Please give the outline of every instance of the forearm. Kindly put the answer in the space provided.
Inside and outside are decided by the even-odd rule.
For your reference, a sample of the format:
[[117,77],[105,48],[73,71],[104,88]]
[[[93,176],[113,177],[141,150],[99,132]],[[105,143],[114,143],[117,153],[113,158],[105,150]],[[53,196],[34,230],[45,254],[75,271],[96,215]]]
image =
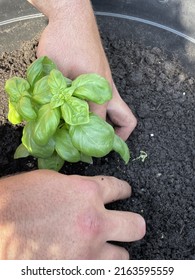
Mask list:
[[83,32],[86,38],[90,39],[92,34],[98,38],[100,43],[99,32],[97,26],[96,21],[90,0],[32,0],[27,0],[41,12],[48,17],[49,21],[53,24],[57,24],[59,29],[59,21],[62,29],[67,29],[69,33],[71,32],[77,34],[77,36],[83,36]]
[[62,16],[60,15],[69,14],[80,13],[84,11],[90,12],[92,11],[91,2],[90,0],[26,0],[30,3],[41,12],[49,18],[53,17],[53,16],[57,18],[60,17]]

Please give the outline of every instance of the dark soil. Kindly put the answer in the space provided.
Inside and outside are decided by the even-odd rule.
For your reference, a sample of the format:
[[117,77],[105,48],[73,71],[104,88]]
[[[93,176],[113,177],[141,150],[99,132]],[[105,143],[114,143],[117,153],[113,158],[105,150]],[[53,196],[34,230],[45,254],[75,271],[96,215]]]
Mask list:
[[[111,204],[108,208],[120,210],[137,212],[145,217],[147,225],[147,232],[145,237],[140,241],[129,244],[121,244],[129,250],[132,259],[195,259],[195,131],[194,127],[195,121],[195,79],[189,76],[181,66],[176,58],[168,58],[161,49],[145,47],[130,41],[104,37],[104,44],[110,63],[114,79],[122,97],[133,111],[138,120],[138,125],[127,142],[131,151],[132,159],[126,166],[115,152],[102,159],[94,159],[94,165],[89,165],[81,163],[75,164],[66,163],[60,172],[68,174],[93,175],[111,175],[128,181],[134,190],[131,198]],[[20,50],[9,53],[4,53],[0,59],[0,94],[1,98],[0,111],[0,176],[28,170],[37,169],[36,160],[32,158],[13,160],[13,153],[20,142],[22,127],[18,126],[12,126],[7,120],[7,99],[3,89],[5,80],[14,75],[24,76],[27,67],[35,58],[35,52],[36,40],[26,43]],[[140,151],[145,151],[148,156],[144,162],[139,159]]]

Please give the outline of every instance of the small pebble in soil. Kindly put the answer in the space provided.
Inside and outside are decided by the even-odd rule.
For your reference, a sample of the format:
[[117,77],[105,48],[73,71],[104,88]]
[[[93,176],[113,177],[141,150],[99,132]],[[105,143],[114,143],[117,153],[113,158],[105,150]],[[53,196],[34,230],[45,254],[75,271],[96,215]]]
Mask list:
[[148,104],[147,103],[143,103],[138,107],[137,112],[138,116],[141,118],[146,118],[150,113],[150,108]]

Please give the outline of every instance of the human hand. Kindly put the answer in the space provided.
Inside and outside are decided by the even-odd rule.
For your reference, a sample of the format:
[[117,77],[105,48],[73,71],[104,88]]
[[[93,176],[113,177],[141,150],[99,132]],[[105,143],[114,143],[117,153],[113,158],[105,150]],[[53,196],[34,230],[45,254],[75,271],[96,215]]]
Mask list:
[[90,177],[83,177],[75,175],[67,176],[53,171],[43,170],[38,170],[5,178],[0,181],[0,238],[1,242],[0,251],[0,259],[128,259],[129,255],[127,251],[121,247],[107,243],[107,241],[119,241],[130,242],[142,238],[145,233],[145,224],[144,220],[140,215],[133,213],[109,210],[104,207],[104,204],[129,197],[131,193],[131,188],[127,183],[113,177],[100,176]]
[[126,140],[135,127],[137,123],[136,119],[130,109],[120,96],[116,87],[113,81],[109,65],[103,48],[91,5],[89,0],[68,1],[63,1],[65,4],[59,7],[54,5],[52,0],[47,1],[47,5],[44,5],[44,1],[34,0],[32,4],[37,4],[37,8],[44,13],[49,19],[49,23],[43,32],[40,39],[37,52],[37,56],[47,55],[49,57],[55,62],[64,75],[72,79],[84,73],[96,73],[104,77],[109,81],[113,91],[113,99],[107,103],[101,106],[90,102],[90,110],[112,123],[117,134],[124,140]]

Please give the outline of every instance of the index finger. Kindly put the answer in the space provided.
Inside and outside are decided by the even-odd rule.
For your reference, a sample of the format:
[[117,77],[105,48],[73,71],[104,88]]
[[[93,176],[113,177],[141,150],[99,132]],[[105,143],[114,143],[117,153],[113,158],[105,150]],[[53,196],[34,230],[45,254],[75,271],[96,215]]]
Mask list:
[[116,201],[122,199],[128,198],[131,194],[131,187],[126,181],[118,179],[118,178],[110,176],[95,176],[89,178],[91,179],[97,183],[100,191],[100,194],[104,203],[104,204]]

